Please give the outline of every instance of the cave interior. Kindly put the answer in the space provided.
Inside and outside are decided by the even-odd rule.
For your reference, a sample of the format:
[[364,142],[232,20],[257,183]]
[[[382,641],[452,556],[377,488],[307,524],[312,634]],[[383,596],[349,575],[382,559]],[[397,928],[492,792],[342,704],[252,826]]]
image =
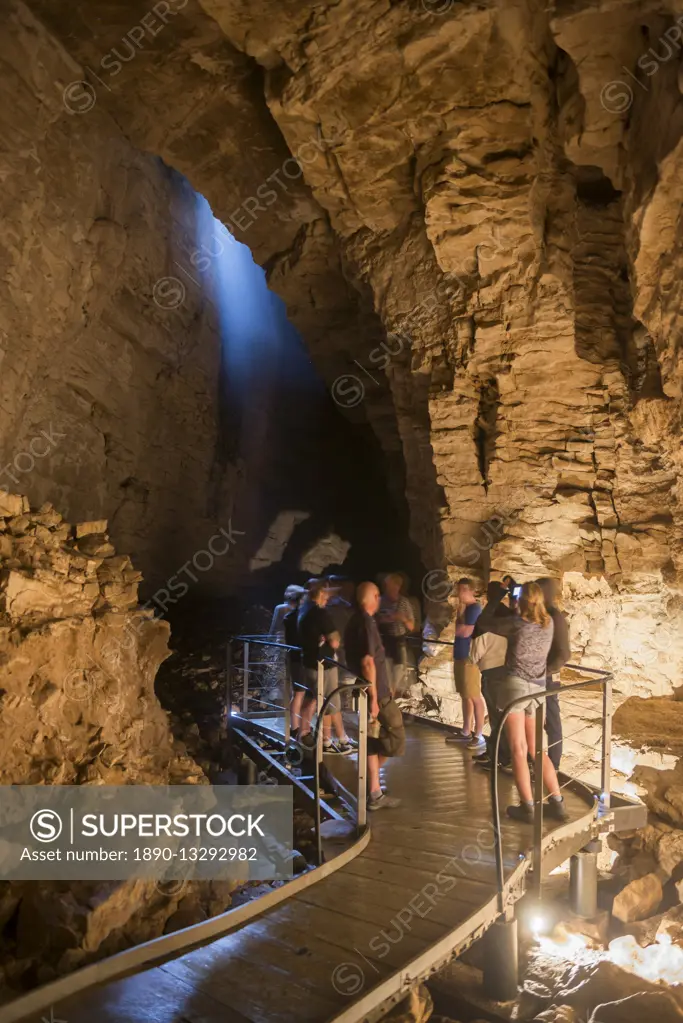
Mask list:
[[[4,0],[0,12],[1,149],[0,324],[0,777],[2,784],[181,783],[201,773],[182,739],[185,681],[242,626],[263,631],[286,586],[327,570],[360,580],[400,569],[444,640],[453,638],[455,581],[467,574],[481,593],[490,579],[559,578],[576,661],[614,671],[618,727],[613,765],[627,786],[635,769],[672,768],[683,749],[679,694],[683,681],[683,368],[679,257],[683,266],[683,17],[675,0],[555,0],[549,6],[530,0],[321,0]],[[0,897],[0,921],[22,967],[4,977],[10,988],[37,982],[36,958],[45,955],[52,971],[65,971],[64,953],[31,928],[38,904],[15,888]],[[435,670],[414,699],[453,721],[444,671]],[[80,933],[70,946],[70,969],[88,959],[87,939]],[[117,950],[111,926],[100,950]],[[566,728],[590,719],[580,707]]]

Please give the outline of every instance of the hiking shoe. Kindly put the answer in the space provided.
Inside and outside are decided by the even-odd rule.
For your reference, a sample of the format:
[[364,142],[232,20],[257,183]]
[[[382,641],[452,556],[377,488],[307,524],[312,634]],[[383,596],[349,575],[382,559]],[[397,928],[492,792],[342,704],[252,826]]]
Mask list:
[[454,744],[469,743],[472,739],[471,733],[465,734],[461,732],[457,732],[447,736],[445,740],[446,744]]
[[343,751],[340,744],[336,741],[331,741],[328,743],[323,742],[323,754],[328,755],[344,755]]
[[524,823],[533,824],[534,820],[534,811],[533,807],[525,803],[518,805],[512,805],[507,807],[507,815],[513,819],[517,820]]
[[353,755],[357,750],[357,746],[348,740],[336,740],[337,753],[338,752],[343,755]]
[[341,745],[345,745],[349,746],[352,750],[356,750],[358,747],[358,743],[353,739],[345,735],[343,739],[336,741]]
[[560,821],[567,821],[568,815],[563,797],[558,800],[550,797],[544,807],[544,812],[548,816]]
[[369,798],[367,805],[367,810],[372,811],[388,808],[393,808],[397,807],[401,804],[401,800],[395,797],[391,797],[384,790],[381,795],[375,798]]
[[487,747],[485,737],[473,735],[467,744],[466,749],[471,752],[478,753],[482,753],[486,751]]
[[499,766],[500,770],[504,773],[511,776],[513,775],[513,769],[511,764],[507,763],[500,763]]

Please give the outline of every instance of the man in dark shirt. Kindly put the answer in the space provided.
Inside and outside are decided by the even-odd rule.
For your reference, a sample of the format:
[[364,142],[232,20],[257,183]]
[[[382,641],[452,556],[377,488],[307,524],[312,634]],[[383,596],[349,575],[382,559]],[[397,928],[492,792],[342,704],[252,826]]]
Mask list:
[[351,579],[338,575],[329,575],[327,579],[331,592],[326,609],[332,619],[335,629],[340,634],[340,646],[337,652],[337,656],[342,664],[346,663],[344,644],[344,635],[346,627],[353,613],[353,604],[355,587]]
[[555,694],[560,688],[559,671],[571,658],[569,627],[566,616],[556,605],[560,592],[560,581],[547,577],[536,580],[543,592],[546,608],[554,623],[553,641],[548,655],[546,685],[547,691],[554,691],[554,695],[547,697],[545,727],[548,737],[548,755],[556,770],[559,770],[563,747],[563,737],[559,696]]
[[384,648],[374,616],[379,608],[380,596],[378,588],[374,583],[364,582],[359,585],[357,592],[358,608],[350,619],[345,632],[345,646],[348,666],[360,677],[371,683],[368,693],[370,719],[380,721],[382,727],[379,738],[368,737],[368,773],[369,791],[368,810],[373,810],[398,806],[400,801],[387,795],[381,788],[380,769],[387,756],[400,755],[405,741],[400,712],[391,699],[390,685]]
[[[299,739],[304,746],[312,747],[311,720],[317,703],[318,661],[323,661],[323,696],[327,697],[338,688],[338,668],[330,662],[336,659],[335,655],[340,645],[340,636],[333,619],[326,606],[331,594],[328,582],[324,579],[315,579],[309,585],[309,599],[299,612],[298,629],[302,654],[303,680],[306,687],[308,699],[302,712]],[[339,694],[335,694],[327,705],[323,721],[323,753],[351,755],[354,748],[344,733]],[[336,742],[332,740],[332,724],[337,734]]]

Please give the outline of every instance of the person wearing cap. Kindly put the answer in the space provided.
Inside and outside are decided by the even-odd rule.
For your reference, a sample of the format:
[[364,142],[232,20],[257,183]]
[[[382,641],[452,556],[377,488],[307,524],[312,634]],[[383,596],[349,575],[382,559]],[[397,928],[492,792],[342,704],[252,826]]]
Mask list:
[[297,608],[304,594],[304,588],[298,585],[290,584],[285,590],[283,603],[276,605],[273,614],[269,631],[269,635],[274,639],[280,642],[284,641],[284,618],[287,613]]

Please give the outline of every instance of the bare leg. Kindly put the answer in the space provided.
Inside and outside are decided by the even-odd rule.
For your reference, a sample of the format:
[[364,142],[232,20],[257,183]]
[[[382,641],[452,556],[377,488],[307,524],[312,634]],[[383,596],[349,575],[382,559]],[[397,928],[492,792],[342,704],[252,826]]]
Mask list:
[[307,696],[301,715],[300,738],[311,732],[312,718],[316,708],[317,701]]
[[480,697],[474,698],[471,702],[473,706],[474,720],[474,734],[478,736],[482,736],[486,715],[486,704],[484,699],[481,695]]
[[346,734],[342,714],[340,711],[331,715],[331,718],[335,733],[338,739],[342,740],[346,738]]
[[525,715],[521,712],[510,713],[505,723],[505,727],[510,747],[512,762],[513,776],[522,802],[533,803],[533,798],[529,769],[527,761],[527,755],[528,749],[525,728]]
[[[546,788],[551,796],[560,796],[560,790],[558,781],[556,771],[547,753],[544,750],[543,761],[543,780]],[[525,725],[528,750],[532,757],[536,756],[535,741],[535,717],[525,716]]]
[[305,694],[303,690],[295,689],[291,705],[291,727],[294,729],[301,727],[301,712]]
[[468,735],[472,733],[472,729],[474,722],[474,712],[473,699],[462,697],[463,719],[463,727],[462,725],[463,734]]
[[368,784],[370,795],[376,795],[381,793],[380,773],[380,758],[376,755],[368,755]]

